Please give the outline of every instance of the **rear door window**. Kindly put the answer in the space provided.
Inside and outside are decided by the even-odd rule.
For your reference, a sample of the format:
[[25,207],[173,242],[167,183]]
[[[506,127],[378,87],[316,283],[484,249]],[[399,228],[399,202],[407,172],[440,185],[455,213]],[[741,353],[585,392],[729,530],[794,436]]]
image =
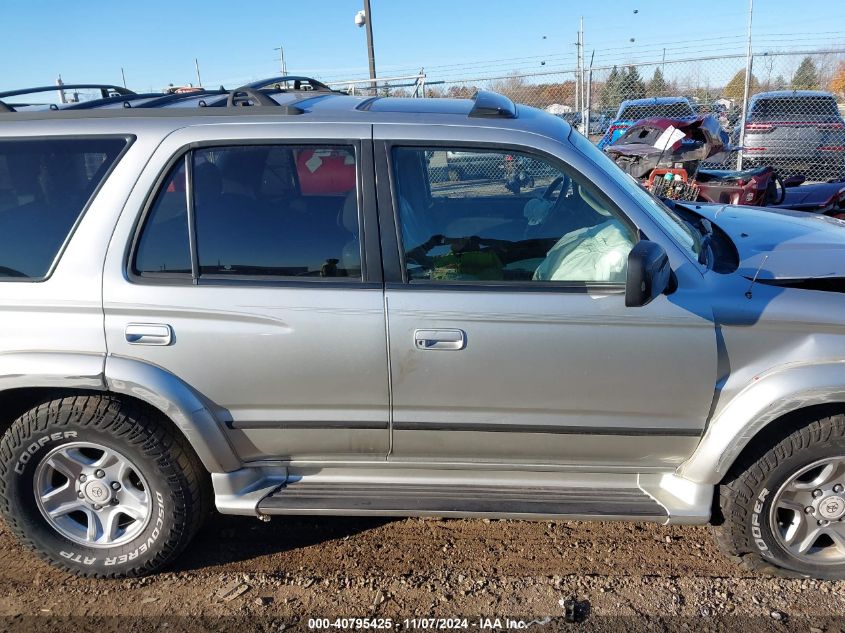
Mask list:
[[92,196],[130,142],[127,138],[100,138],[0,140],[0,280],[41,280],[47,276],[62,247]]
[[[153,200],[138,241],[134,261],[134,273],[143,276],[194,276],[206,280],[249,277],[264,278],[332,279],[338,281],[362,281],[356,160],[352,146],[304,146],[256,145],[197,149],[189,153],[173,167]],[[191,225],[194,230],[196,265],[191,262]],[[186,165],[190,169],[191,179],[185,177]]]

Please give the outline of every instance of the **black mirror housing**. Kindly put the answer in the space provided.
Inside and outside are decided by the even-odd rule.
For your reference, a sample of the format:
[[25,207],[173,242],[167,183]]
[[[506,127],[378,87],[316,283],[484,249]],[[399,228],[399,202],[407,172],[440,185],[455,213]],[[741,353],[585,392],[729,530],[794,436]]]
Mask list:
[[628,257],[625,297],[625,307],[640,307],[646,305],[669,288],[672,278],[672,273],[667,255],[663,247],[656,243],[648,240],[641,240],[631,250]]

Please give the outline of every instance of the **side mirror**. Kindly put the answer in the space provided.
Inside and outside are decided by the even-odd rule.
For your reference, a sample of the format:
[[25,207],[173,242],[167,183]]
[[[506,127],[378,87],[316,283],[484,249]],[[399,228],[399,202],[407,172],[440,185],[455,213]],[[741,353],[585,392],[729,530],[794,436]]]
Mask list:
[[625,299],[625,307],[638,307],[646,305],[669,288],[672,278],[672,273],[667,255],[663,247],[653,241],[641,240],[633,248],[630,252],[628,258]]

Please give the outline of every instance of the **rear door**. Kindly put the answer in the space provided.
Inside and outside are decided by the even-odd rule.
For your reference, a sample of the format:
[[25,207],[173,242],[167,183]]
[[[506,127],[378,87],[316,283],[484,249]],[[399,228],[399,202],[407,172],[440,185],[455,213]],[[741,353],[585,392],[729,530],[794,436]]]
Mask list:
[[370,126],[280,124],[199,126],[174,133],[164,142],[141,177],[114,236],[107,262],[104,290],[106,336],[110,354],[162,367],[210,401],[242,460],[268,459],[369,459],[386,456],[389,447],[387,368],[379,244],[366,236],[376,234]]
[[[627,253],[637,240],[638,227],[587,175],[593,167],[574,154],[568,164],[552,155],[483,139],[458,146],[433,138],[432,130],[375,128],[384,252],[398,252],[398,260],[385,263],[393,408],[393,460],[643,468],[677,465],[697,444],[712,399],[716,373],[716,349],[713,322],[681,307],[695,287],[679,289],[672,299],[662,296],[643,308],[625,308],[624,284]],[[437,175],[437,153],[459,149],[487,154],[492,165],[514,156],[528,175],[518,189],[504,177],[452,182]],[[483,137],[487,131],[464,130],[465,135]],[[552,149],[560,146],[550,141],[531,140]]]

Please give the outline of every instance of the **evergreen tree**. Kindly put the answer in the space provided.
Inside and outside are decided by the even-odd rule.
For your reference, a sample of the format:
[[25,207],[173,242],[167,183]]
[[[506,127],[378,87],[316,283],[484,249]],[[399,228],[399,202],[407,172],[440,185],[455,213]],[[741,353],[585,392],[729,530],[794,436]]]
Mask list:
[[622,99],[639,99],[646,97],[646,87],[636,67],[629,66],[622,81]]
[[656,67],[652,78],[648,84],[647,89],[647,96],[665,96],[668,92],[669,87],[664,77],[660,67]]
[[806,56],[802,61],[795,73],[792,79],[792,89],[818,89],[820,84],[818,72],[816,66],[810,57]]
[[601,96],[602,105],[606,108],[612,108],[617,109],[622,99],[620,90],[621,86],[620,84],[621,76],[616,66],[613,67],[602,89]]

